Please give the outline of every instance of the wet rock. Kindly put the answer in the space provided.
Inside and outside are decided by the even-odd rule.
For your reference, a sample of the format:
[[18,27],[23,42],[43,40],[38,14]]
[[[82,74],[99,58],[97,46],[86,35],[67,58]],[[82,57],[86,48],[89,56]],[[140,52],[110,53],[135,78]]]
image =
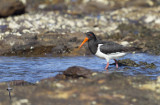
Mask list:
[[58,55],[62,55],[64,53],[70,53],[71,50],[68,48],[66,47],[68,46],[62,45],[58,46],[57,46],[51,50],[54,52],[52,53]]
[[125,66],[139,67],[143,67],[141,68],[145,67],[143,68],[155,69],[156,67],[157,66],[153,63],[149,63],[140,61],[139,64],[134,61],[133,61],[129,59],[122,59],[124,60],[120,60],[118,61],[119,65],[125,65],[123,66],[127,65]]
[[24,13],[25,11],[25,7],[23,3],[17,0],[6,0],[8,1],[4,0],[0,0],[1,4],[0,2],[0,17],[5,17],[13,15],[19,15]]
[[157,66],[153,63],[149,64],[147,64],[146,67],[147,68],[155,69],[156,67]]
[[[54,33],[45,33],[44,31],[44,33],[37,35],[29,35],[29,33],[23,34],[23,36],[13,36],[9,35],[5,37],[4,36],[4,40],[0,41],[1,43],[0,47],[2,48],[2,52],[0,52],[1,55],[10,56],[12,55],[17,56],[68,56],[79,55],[80,52],[76,51],[78,50],[75,50],[79,43],[77,43],[78,39],[77,37],[71,35],[65,35]],[[74,40],[74,41],[71,40],[75,39]]]
[[71,78],[69,77],[74,78],[80,78],[81,77],[86,78],[90,76],[91,76],[92,72],[91,70],[81,67],[77,66],[72,66],[74,67],[70,67],[65,71],[63,73],[67,78]]
[[142,76],[138,76],[133,77],[129,76],[124,76],[120,73],[107,74],[101,73],[97,73],[97,74],[93,76],[91,74],[91,78],[80,79],[58,80],[51,80],[42,81],[34,85],[14,86],[10,88],[14,88],[13,89],[11,93],[12,100],[8,102],[9,98],[8,94],[6,90],[7,84],[5,83],[0,83],[0,90],[1,88],[0,95],[0,104],[4,105],[15,104],[35,104],[33,105],[39,104],[37,105],[51,104],[64,105],[64,101],[66,105],[87,105],[87,104],[91,105],[96,104],[105,105],[109,105],[113,104],[117,105],[123,105],[127,103],[129,105],[135,103],[133,104],[140,105],[145,105],[149,104],[150,105],[154,105],[152,104],[158,105],[160,101],[160,95],[159,97],[160,89],[159,81],[155,81],[151,80],[146,77]]
[[135,67],[138,67],[140,65],[138,64],[134,61],[129,59],[124,59],[122,60],[118,60],[118,64],[119,62],[121,66],[121,63],[123,65]]
[[61,80],[62,78],[63,80],[66,79],[66,76],[63,74],[59,74],[55,76],[55,79]]
[[36,84],[32,83],[22,80],[16,80],[8,82],[11,86],[25,86],[30,85],[34,85]]
[[86,78],[93,76],[97,75],[95,74],[97,73],[94,73],[90,70],[83,67],[77,66],[72,66],[74,67],[70,67],[64,71],[61,71],[60,74],[58,74],[54,77],[43,79],[40,81],[49,81],[62,80],[71,79]]
[[156,67],[157,66],[153,63],[149,63],[140,61],[139,64],[140,65],[144,66],[143,65],[145,66],[145,68],[155,69]]

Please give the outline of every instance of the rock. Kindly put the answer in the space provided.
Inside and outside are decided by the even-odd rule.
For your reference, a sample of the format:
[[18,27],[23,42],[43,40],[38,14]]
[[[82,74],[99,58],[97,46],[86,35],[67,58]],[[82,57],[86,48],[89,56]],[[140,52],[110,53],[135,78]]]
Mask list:
[[108,74],[100,73],[99,74],[98,72],[96,76],[91,76],[91,78],[81,79],[72,80],[74,79],[66,80],[51,80],[41,81],[35,85],[22,85],[24,86],[18,85],[10,85],[10,88],[12,88],[11,95],[12,100],[9,100],[9,97],[7,89],[7,83],[0,83],[0,105],[52,105],[53,103],[56,105],[110,105],[129,105],[133,104],[138,105],[159,105],[160,99],[160,85],[159,81],[151,80],[144,76],[125,76],[120,73],[115,73]]
[[10,81],[9,84],[12,86],[21,86],[34,85],[34,83],[32,83],[22,80],[12,80],[14,81]]
[[82,67],[76,66],[72,66],[74,67],[70,67],[65,71],[63,73],[66,77],[77,78],[81,77],[86,78],[91,75],[92,75],[92,71],[88,69]]
[[157,66],[153,63],[149,63],[140,61],[139,64],[140,65],[145,66],[145,68],[155,69],[156,67]]
[[149,15],[149,17],[148,15],[144,21],[147,23],[149,23],[157,19],[156,18],[156,17],[152,15]]
[[37,34],[30,34],[30,31],[32,30],[23,29],[25,30],[21,30],[21,32],[12,33],[12,35],[11,36],[11,32],[6,32],[7,34],[2,41],[1,39],[0,42],[0,55],[5,55],[5,56],[9,55],[16,56],[74,56],[78,55],[83,54],[83,49],[79,51],[77,48],[78,48],[78,44],[79,46],[81,42],[80,40],[84,37],[78,37],[76,36],[81,34],[80,33],[66,34],[60,34],[53,32],[44,32],[40,34],[36,35]]
[[0,17],[5,17],[13,15],[19,15],[25,13],[25,7],[23,3],[17,0],[0,0]]
[[20,99],[18,100],[13,102],[12,104],[15,105],[21,105],[26,104],[30,104],[28,100],[29,99]]
[[[130,0],[124,0],[120,1],[114,0],[109,1],[99,0],[98,1],[92,0],[92,3],[89,3],[91,0],[85,1],[91,5],[88,5],[84,4],[80,0],[73,1],[76,5],[79,4],[78,7],[73,7],[76,8],[81,7],[86,14],[87,10],[85,9],[88,8],[95,12],[101,10],[96,8],[101,8],[101,4],[105,1],[104,5],[108,5],[113,3],[112,8],[106,6],[104,7],[114,10],[112,11],[104,11],[103,13],[99,12],[94,14],[89,15],[90,13],[87,16],[83,14],[76,15],[70,14],[66,14],[64,10],[61,14],[58,10],[58,12],[41,11],[37,12],[30,12],[20,16],[8,17],[9,18],[0,19],[0,38],[6,45],[10,45],[10,49],[7,54],[11,53],[12,49],[17,49],[17,47],[22,48],[21,50],[27,49],[28,53],[32,45],[36,50],[31,50],[32,54],[38,50],[35,48],[39,48],[46,49],[43,47],[51,47],[45,54],[44,50],[42,55],[65,56],[74,55],[70,53],[75,51],[72,50],[75,49],[83,39],[86,36],[82,33],[89,31],[93,31],[98,37],[102,37],[104,41],[105,40],[118,41],[116,42],[123,41],[128,41],[131,46],[135,46],[139,48],[143,48],[143,51],[148,52],[150,49],[149,53],[160,55],[159,45],[158,41],[159,37],[160,20],[158,14],[160,10],[159,6],[153,8],[127,7],[120,8],[121,6],[126,4],[126,2],[133,2]],[[87,54],[85,49],[83,52],[81,48],[81,54],[77,50],[77,55],[81,55]],[[27,4],[29,5],[33,2],[41,2],[34,0],[27,0]],[[37,36],[37,39],[30,41],[30,36]],[[117,9],[112,9],[117,4],[121,4]],[[6,47],[3,46],[1,50],[5,51]],[[75,10],[71,8],[74,6],[71,6],[70,11]],[[82,5],[87,5],[86,8],[82,8],[84,6]],[[71,5],[70,1],[66,0],[70,3],[67,5]],[[29,46],[26,48],[23,49],[24,46]],[[47,0],[42,0],[43,3]],[[47,2],[54,2],[53,0]],[[61,3],[58,0],[57,3]],[[79,8],[77,11],[81,11]],[[82,34],[76,34],[80,32]],[[24,53],[27,51],[21,51]],[[15,55],[20,54],[19,52]],[[97,4],[94,2],[99,2]],[[30,46],[31,42],[33,44]],[[152,1],[148,0],[146,1]],[[11,38],[16,37],[17,38]],[[139,0],[134,0],[137,1]],[[128,43],[123,43],[126,44]]]
[[9,28],[13,29],[17,29],[20,28],[20,25],[13,21],[14,22],[10,22],[9,24]]
[[122,60],[118,60],[118,64],[119,63],[123,65],[135,67],[138,67],[140,65],[136,63],[136,62],[129,59],[124,59]]

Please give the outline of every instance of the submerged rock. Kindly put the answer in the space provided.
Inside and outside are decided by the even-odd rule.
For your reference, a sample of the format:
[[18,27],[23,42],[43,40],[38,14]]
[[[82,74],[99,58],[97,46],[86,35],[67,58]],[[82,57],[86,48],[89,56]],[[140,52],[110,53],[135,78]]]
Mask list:
[[121,66],[121,63],[123,65],[135,67],[138,67],[140,65],[138,64],[134,61],[129,59],[124,59],[122,60],[118,60],[118,64],[119,62]]
[[144,68],[155,69],[156,67],[157,66],[153,63],[150,63],[139,61],[139,63],[136,63],[135,61],[128,59],[124,59],[122,60],[118,60],[119,65],[129,66],[134,67],[139,67]]
[[155,69],[156,67],[157,66],[153,63],[149,63],[140,61],[139,64],[139,65],[143,66],[144,64],[145,68]]

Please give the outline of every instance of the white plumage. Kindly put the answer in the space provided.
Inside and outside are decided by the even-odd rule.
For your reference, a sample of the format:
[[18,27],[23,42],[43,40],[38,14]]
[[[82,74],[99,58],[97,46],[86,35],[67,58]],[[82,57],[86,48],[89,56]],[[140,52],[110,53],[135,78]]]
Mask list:
[[97,51],[95,55],[101,58],[103,58],[107,60],[108,63],[110,59],[115,59],[125,56],[127,54],[124,52],[119,52],[107,54],[102,53],[100,50],[100,46],[104,45],[102,44],[98,44],[98,46]]

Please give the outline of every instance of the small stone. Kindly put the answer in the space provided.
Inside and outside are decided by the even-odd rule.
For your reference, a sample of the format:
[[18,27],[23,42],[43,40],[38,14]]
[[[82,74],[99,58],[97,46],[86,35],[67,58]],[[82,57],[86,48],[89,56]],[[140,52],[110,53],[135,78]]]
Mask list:
[[41,4],[37,7],[40,9],[44,9],[48,6],[45,4]]
[[138,100],[134,98],[133,97],[132,102],[136,102]]
[[96,101],[92,101],[91,103],[92,105],[96,105],[98,103]]
[[126,46],[130,45],[129,44],[129,42],[125,41],[121,42],[121,45]]
[[34,49],[33,45],[32,47],[31,45],[30,49]]
[[8,31],[4,33],[6,34],[7,35],[11,32]]
[[106,86],[101,86],[100,89],[105,90],[109,90],[110,88]]
[[155,20],[155,24],[160,24],[160,18],[159,18]]
[[83,25],[81,21],[78,21],[77,24],[78,27],[82,27]]
[[62,25],[62,29],[65,29],[67,27],[64,25]]
[[16,101],[15,101],[11,104],[14,105],[22,105],[27,104],[25,105],[30,105],[29,101],[27,100],[29,99],[21,99]]
[[69,24],[72,28],[73,27],[75,26],[75,22],[74,21],[70,21]]
[[65,86],[60,83],[57,83],[54,85],[58,88],[63,88]]
[[30,30],[25,29],[21,32],[26,33],[30,33]]
[[91,74],[93,75],[91,76],[96,76],[98,74],[95,72]]
[[31,28],[33,26],[30,22],[26,21],[25,20],[24,25],[26,28]]
[[22,34],[21,35],[18,31],[15,35],[17,36],[21,36]]
[[144,21],[147,23],[149,23],[155,20],[157,18],[153,15],[149,15],[149,17],[148,15]]
[[19,26],[18,24],[14,22],[10,22],[9,24],[9,28],[14,29],[19,29],[20,28],[20,24]]
[[20,0],[25,6],[27,2],[26,0],[25,0]]
[[99,27],[95,27],[94,29],[95,31],[99,31],[100,30]]

